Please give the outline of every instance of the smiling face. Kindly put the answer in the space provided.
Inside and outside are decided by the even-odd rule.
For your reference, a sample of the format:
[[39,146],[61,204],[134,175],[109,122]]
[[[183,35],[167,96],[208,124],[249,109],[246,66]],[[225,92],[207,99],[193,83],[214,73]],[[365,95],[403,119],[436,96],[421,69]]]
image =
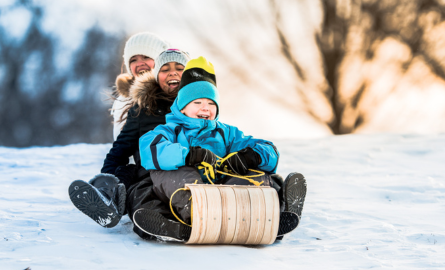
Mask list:
[[202,99],[198,99],[194,100],[184,107],[180,112],[189,117],[210,120],[214,120],[216,116],[217,111],[217,107],[214,101],[206,98],[200,98]]
[[147,71],[151,71],[154,67],[155,63],[153,59],[149,57],[142,55],[135,55],[130,58],[129,62],[131,71],[134,76],[138,76],[142,74]]
[[179,85],[182,75],[184,69],[183,65],[176,62],[171,62],[164,64],[160,69],[158,75],[158,81],[160,86],[162,90],[168,93],[170,93],[178,89]]

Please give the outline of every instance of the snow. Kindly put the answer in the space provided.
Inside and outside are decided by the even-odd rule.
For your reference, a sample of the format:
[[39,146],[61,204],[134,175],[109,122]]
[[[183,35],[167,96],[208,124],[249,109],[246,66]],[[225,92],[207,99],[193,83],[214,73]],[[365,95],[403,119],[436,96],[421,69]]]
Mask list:
[[380,134],[335,136],[312,139],[274,141],[281,153],[279,173],[285,175],[295,170],[304,174],[308,182],[308,192],[300,226],[281,241],[269,246],[189,246],[183,244],[145,241],[132,232],[132,223],[126,215],[116,227],[109,229],[103,228],[76,209],[71,203],[68,196],[68,186],[73,180],[80,179],[88,180],[99,172],[110,144],[94,145],[82,144],[48,147],[36,147],[21,149],[0,147],[0,264],[2,269],[100,269],[337,269],[445,269],[445,263],[445,169],[443,165],[445,158],[445,134],[427,135]]

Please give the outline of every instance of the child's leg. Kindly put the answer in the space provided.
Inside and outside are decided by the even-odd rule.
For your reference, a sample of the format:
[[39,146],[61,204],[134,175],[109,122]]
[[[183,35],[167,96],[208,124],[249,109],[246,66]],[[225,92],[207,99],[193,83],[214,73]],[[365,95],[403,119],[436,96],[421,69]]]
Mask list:
[[191,218],[191,203],[190,199],[191,195],[191,191],[177,190],[181,188],[184,188],[185,184],[192,184],[196,182],[199,184],[203,184],[201,177],[197,169],[193,167],[188,167],[184,166],[174,171],[151,171],[151,176],[153,183],[153,190],[159,199],[169,206],[170,200],[173,194],[172,204],[173,208],[182,220],[188,224],[190,224]]
[[[134,223],[134,214],[137,210],[142,209],[146,209],[154,211],[169,219],[175,219],[171,213],[169,208],[167,204],[163,203],[155,194],[153,190],[153,183],[150,177],[148,176],[135,184],[131,185],[129,189],[128,188],[126,207],[130,218]],[[146,233],[136,226],[134,226],[132,230],[142,238],[147,239],[154,239],[153,236]]]
[[127,196],[126,208],[127,208],[130,219],[133,219],[133,215],[136,210],[143,208],[157,211],[164,216],[168,218],[174,218],[171,214],[168,205],[161,201],[156,195],[153,189],[153,183],[150,177],[148,177],[131,186],[128,191]]

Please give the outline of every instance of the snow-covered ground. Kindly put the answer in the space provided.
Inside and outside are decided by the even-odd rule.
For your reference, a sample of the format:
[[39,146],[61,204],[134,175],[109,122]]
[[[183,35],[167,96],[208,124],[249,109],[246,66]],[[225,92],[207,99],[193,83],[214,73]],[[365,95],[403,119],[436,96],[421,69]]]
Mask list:
[[91,145],[81,144],[48,148],[36,147],[21,149],[0,147],[0,269],[104,269],[363,269],[445,269],[445,134],[424,136],[398,135],[358,135],[334,136],[309,140],[276,141],[281,154],[279,173],[285,175],[292,171],[302,172],[308,180],[308,193],[300,226],[282,241],[269,246],[191,246],[142,240],[132,232],[132,222],[125,216],[115,228],[105,230],[76,209],[70,202],[67,191],[69,183],[77,178],[87,180],[99,171],[110,145]]

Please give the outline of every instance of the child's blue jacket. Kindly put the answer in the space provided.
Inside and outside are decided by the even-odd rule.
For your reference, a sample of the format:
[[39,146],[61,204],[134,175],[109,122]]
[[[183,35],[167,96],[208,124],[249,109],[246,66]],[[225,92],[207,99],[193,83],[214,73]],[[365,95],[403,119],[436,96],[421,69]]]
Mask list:
[[236,127],[224,124],[218,121],[218,117],[214,120],[208,120],[192,118],[186,116],[179,111],[177,104],[177,100],[175,100],[171,108],[172,112],[166,115],[166,124],[157,126],[154,130],[148,132],[139,138],[139,144],[141,161],[141,165],[148,170],[175,170],[185,165],[185,160],[191,146],[199,146],[211,151],[221,158],[232,152],[236,152],[246,147],[250,147],[260,155],[262,161],[258,168],[263,171],[274,173],[276,172],[279,156],[278,150],[271,142],[246,136]]

